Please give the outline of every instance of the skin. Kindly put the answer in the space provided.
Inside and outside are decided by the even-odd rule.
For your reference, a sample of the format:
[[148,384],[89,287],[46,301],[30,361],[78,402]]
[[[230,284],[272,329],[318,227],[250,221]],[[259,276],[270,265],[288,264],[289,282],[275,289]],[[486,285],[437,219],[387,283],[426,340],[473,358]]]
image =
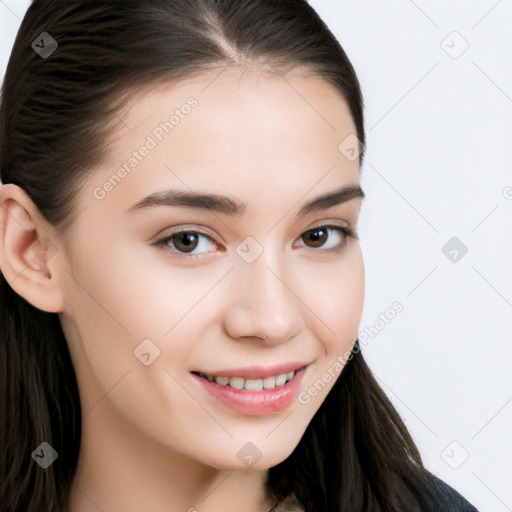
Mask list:
[[[80,193],[80,214],[72,228],[70,253],[65,252],[60,238],[21,188],[8,183],[0,188],[1,269],[14,290],[39,309],[59,314],[78,380],[83,416],[81,453],[71,496],[71,511],[212,511],[224,510],[267,511],[273,503],[264,500],[263,485],[266,471],[290,455],[336,379],[332,379],[307,405],[295,400],[289,408],[261,416],[238,413],[215,401],[193,379],[189,371],[300,361],[309,363],[300,391],[308,390],[331,367],[338,356],[350,350],[358,332],[364,301],[364,266],[360,243],[350,237],[337,253],[324,249],[342,245],[345,235],[330,230],[321,246],[300,238],[307,230],[329,223],[356,229],[362,201],[359,197],[322,211],[295,217],[301,206],[316,196],[344,185],[359,185],[359,160],[350,161],[337,149],[341,141],[356,130],[344,99],[332,86],[313,76],[226,72],[216,78],[208,74],[150,91],[123,113],[113,135],[108,160],[92,174]],[[155,207],[127,214],[126,210],[148,194],[168,188],[209,192],[234,197],[248,205],[240,217],[185,207]],[[148,134],[192,95],[199,103],[103,200],[92,195],[144,142]],[[179,250],[170,242],[160,249],[151,242],[182,229],[203,229],[214,241],[202,237],[193,252],[197,259],[173,257]],[[147,367],[134,356],[134,350],[147,337],[160,349],[160,355]],[[264,250],[256,260],[247,264],[235,250],[250,235]],[[248,440],[258,448],[262,457],[250,468],[236,455]],[[44,262],[34,256],[33,245],[45,237],[53,242],[56,252]]]

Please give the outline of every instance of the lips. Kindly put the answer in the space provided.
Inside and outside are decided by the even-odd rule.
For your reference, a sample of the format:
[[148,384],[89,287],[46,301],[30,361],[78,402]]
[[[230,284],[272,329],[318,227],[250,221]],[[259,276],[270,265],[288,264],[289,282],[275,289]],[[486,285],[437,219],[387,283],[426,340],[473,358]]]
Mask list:
[[[295,372],[292,371],[293,377],[282,385],[267,389],[258,390],[250,389],[239,389],[226,385],[219,384],[199,375],[200,372],[190,372],[194,382],[202,388],[211,398],[229,408],[245,415],[263,415],[284,410],[290,406],[293,402],[302,385],[302,381],[307,365],[304,365]],[[265,368],[259,367],[258,372],[268,373],[280,367]],[[216,379],[228,377],[217,376]],[[236,379],[239,377],[232,377],[229,379]],[[225,373],[232,373],[231,369],[230,371]],[[245,379],[241,379],[246,383]]]

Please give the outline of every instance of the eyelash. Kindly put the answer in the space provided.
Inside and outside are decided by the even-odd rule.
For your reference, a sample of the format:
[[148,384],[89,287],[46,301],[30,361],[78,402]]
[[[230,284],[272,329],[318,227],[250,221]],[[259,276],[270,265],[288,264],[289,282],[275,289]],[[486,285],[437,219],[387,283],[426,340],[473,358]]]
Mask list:
[[[156,241],[153,245],[169,252],[172,257],[180,258],[189,260],[203,257],[205,253],[197,254],[189,254],[180,252],[177,250],[171,250],[168,245],[174,237],[187,233],[188,234],[198,234],[208,238],[211,242],[216,243],[212,238],[212,237],[201,231],[197,230],[184,230],[175,232]],[[308,248],[317,251],[331,253],[341,251],[346,245],[349,238],[359,240],[357,233],[349,227],[346,227],[329,224],[317,226],[306,231],[300,236],[323,229],[333,230],[345,235],[343,242],[338,245],[337,247],[328,249],[323,249]]]

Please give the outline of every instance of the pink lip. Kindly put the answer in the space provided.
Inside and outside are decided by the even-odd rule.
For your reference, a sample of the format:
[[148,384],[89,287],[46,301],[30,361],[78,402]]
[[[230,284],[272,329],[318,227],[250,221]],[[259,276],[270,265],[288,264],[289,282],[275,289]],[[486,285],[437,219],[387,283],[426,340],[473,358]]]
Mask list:
[[200,372],[214,377],[224,376],[227,377],[242,377],[245,379],[263,379],[267,377],[274,376],[285,373],[288,373],[292,371],[297,371],[301,368],[306,366],[310,363],[294,362],[290,362],[277,365],[271,366],[254,365],[250,367],[226,369],[212,372],[199,370]]
[[[214,382],[211,382],[206,379],[195,374],[191,374],[196,381],[211,395],[218,401],[226,406],[243,414],[252,415],[262,415],[281,410],[290,406],[299,391],[306,368],[302,367],[295,374],[293,378],[282,386],[271,389],[264,389],[260,391],[254,391],[238,390],[229,386],[222,386]],[[241,376],[239,372],[232,376]],[[223,373],[222,376],[229,376]],[[288,373],[284,371],[280,373]]]

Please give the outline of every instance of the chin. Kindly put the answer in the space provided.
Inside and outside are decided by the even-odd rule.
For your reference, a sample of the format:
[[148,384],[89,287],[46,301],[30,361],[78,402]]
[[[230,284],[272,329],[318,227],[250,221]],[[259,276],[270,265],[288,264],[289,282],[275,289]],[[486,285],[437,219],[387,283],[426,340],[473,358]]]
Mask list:
[[259,450],[253,445],[248,442],[238,450],[234,458],[231,457],[227,458],[225,453],[219,454],[221,458],[215,458],[203,461],[203,462],[218,470],[243,471],[257,471],[266,470],[284,461],[293,451],[296,446],[290,446],[281,453],[276,453],[276,450],[272,448],[265,449],[272,453],[265,456],[264,450]]

